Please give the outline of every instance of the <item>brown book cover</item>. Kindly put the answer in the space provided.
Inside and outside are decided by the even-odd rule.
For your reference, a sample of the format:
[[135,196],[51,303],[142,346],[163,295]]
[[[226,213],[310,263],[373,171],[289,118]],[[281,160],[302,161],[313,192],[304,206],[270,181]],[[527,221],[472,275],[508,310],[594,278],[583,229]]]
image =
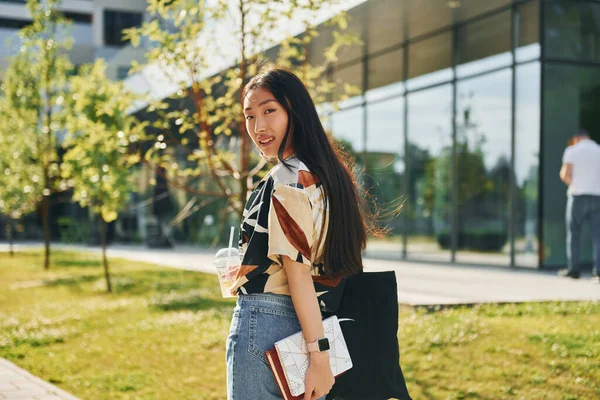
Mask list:
[[[271,370],[273,373],[278,386],[281,392],[282,396],[284,400],[303,400],[304,394],[294,397],[291,393],[288,386],[284,371],[282,366],[277,352],[275,348],[272,349],[267,351],[266,350],[265,354]],[[336,378],[344,374],[344,372],[334,377]]]
[[287,382],[279,357],[275,348],[272,349],[267,351],[266,350],[265,354],[278,386],[281,392],[282,396],[284,400],[303,400],[303,395],[298,396],[294,397],[290,392]]

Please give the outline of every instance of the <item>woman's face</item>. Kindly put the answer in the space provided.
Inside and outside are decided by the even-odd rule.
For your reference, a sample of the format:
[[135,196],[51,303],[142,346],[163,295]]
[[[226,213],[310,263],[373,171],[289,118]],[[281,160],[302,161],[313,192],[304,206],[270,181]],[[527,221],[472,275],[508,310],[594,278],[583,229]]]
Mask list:
[[[286,133],[288,125],[288,115],[286,111],[269,90],[260,87],[248,92],[245,97],[243,105],[247,131],[254,143],[266,158],[273,158],[277,157],[279,148]],[[288,137],[286,148],[284,152],[284,158],[292,153],[291,144],[291,138]]]

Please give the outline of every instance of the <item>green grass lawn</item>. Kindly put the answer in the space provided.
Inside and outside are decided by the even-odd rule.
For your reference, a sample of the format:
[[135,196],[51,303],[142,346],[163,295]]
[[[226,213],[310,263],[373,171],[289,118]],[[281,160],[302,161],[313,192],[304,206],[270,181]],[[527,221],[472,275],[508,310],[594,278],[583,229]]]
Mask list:
[[[19,253],[12,259],[5,253],[0,253],[0,355],[83,399],[225,399],[225,380],[224,345],[234,301],[221,299],[216,276],[115,259],[111,264],[114,292],[107,295],[99,256],[74,253],[54,252],[50,272],[42,271],[41,253]],[[409,309],[401,309],[399,339],[403,367],[413,399],[600,399],[600,303],[547,303],[538,304],[487,306],[443,310],[431,313]]]

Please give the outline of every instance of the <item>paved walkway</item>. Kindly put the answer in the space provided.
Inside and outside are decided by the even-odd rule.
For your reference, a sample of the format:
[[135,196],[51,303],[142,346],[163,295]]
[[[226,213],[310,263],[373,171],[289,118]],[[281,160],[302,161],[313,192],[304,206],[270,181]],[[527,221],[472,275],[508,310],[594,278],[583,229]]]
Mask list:
[[65,392],[22,369],[0,357],[0,399],[38,400],[79,400],[67,392]]
[[[588,275],[579,280],[558,277],[554,271],[487,266],[439,264],[420,262],[396,261],[367,258],[363,261],[367,271],[393,270],[397,274],[399,303],[412,306],[426,306],[489,303],[505,303],[561,300],[568,301],[583,301],[587,300],[600,301],[600,284],[590,282]],[[116,257],[139,261],[145,261],[170,267],[209,273],[214,273],[211,263],[215,250],[186,246],[178,246],[174,249],[148,249],[140,245],[112,245],[107,251],[109,257]],[[99,254],[102,249],[95,247],[55,244],[52,249],[75,250]],[[20,248],[41,247],[37,244],[17,246]],[[7,251],[7,246],[0,243],[0,251]]]

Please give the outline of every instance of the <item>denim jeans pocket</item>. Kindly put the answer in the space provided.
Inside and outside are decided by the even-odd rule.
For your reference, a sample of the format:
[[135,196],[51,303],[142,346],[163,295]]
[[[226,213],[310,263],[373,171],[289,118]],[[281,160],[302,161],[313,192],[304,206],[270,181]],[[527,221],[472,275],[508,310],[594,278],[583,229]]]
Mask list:
[[257,306],[251,306],[250,308],[248,351],[266,364],[268,364],[265,354],[265,352],[273,348],[276,342],[301,330],[301,327],[295,312],[281,309]]

